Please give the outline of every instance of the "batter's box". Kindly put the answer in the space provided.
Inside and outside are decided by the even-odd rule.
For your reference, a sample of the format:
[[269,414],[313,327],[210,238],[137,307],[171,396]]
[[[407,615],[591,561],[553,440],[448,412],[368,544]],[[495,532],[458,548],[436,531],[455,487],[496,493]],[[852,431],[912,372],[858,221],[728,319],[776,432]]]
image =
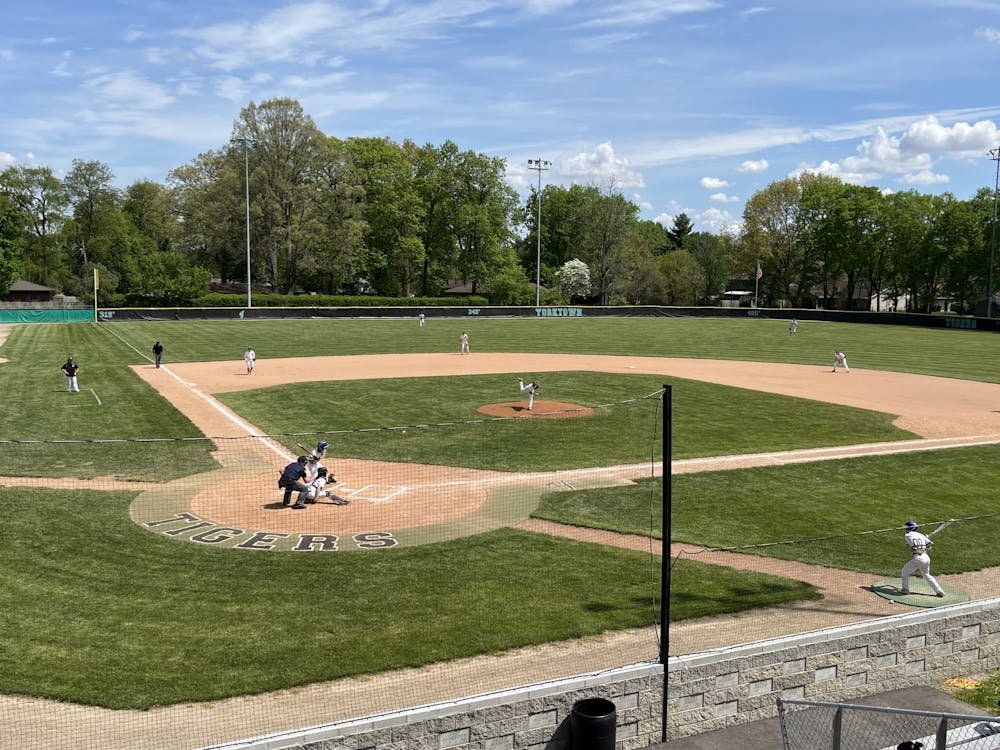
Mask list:
[[374,503],[382,503],[391,501],[406,493],[410,488],[387,485],[370,484],[359,488],[354,488],[338,483],[330,488],[332,492],[346,499],[352,500],[364,500]]

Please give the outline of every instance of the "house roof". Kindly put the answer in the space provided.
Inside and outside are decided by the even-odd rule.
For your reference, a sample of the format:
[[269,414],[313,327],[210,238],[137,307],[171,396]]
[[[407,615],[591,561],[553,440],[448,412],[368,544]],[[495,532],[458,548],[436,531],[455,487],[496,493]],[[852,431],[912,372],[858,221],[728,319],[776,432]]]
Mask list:
[[16,280],[10,286],[10,292],[33,292],[46,291],[51,292],[55,289],[23,280]]

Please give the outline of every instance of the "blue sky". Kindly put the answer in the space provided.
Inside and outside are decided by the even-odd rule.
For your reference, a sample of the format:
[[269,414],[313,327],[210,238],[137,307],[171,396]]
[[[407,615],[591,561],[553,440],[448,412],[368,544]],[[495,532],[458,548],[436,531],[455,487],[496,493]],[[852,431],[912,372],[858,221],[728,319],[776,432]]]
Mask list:
[[986,152],[1000,145],[997,75],[1000,58],[1000,0],[800,0],[756,5],[722,0],[475,0],[252,2],[6,0],[0,34],[0,165],[47,165],[63,176],[74,158],[106,162],[122,187],[140,178],[166,182],[168,171],[226,143],[242,106],[277,97],[295,98],[325,134],[338,137],[373,136],[439,145],[450,138],[460,147],[507,159],[509,182],[524,194],[538,179],[527,159],[551,160],[542,183],[616,185],[641,207],[641,217],[670,223],[683,210],[702,232],[738,225],[746,199],[769,183],[810,169],[891,191],[911,189],[970,198],[979,187],[994,187],[996,166]]

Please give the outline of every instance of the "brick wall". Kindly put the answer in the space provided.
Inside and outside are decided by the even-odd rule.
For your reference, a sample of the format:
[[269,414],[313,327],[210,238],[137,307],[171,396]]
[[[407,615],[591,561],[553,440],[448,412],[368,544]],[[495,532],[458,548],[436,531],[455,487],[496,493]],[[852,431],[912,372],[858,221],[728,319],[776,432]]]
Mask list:
[[[867,695],[918,685],[938,686],[947,678],[983,674],[1000,669],[1000,598],[913,612],[845,626],[669,659],[668,740],[775,716],[777,698],[834,701],[858,700]],[[283,747],[304,750],[564,750],[572,747],[568,722],[575,701],[596,697],[609,699],[616,705],[616,750],[634,750],[660,743],[662,720],[662,670],[659,664],[649,663],[403,711],[217,746],[218,750],[276,750]]]

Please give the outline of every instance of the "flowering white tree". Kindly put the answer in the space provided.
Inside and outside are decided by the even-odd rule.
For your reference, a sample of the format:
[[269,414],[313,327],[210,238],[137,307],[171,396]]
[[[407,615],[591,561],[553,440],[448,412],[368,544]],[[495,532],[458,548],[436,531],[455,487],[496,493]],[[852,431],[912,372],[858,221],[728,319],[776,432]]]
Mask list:
[[591,288],[590,271],[587,264],[577,258],[573,258],[562,265],[555,273],[556,282],[560,290],[571,298],[590,295]]

